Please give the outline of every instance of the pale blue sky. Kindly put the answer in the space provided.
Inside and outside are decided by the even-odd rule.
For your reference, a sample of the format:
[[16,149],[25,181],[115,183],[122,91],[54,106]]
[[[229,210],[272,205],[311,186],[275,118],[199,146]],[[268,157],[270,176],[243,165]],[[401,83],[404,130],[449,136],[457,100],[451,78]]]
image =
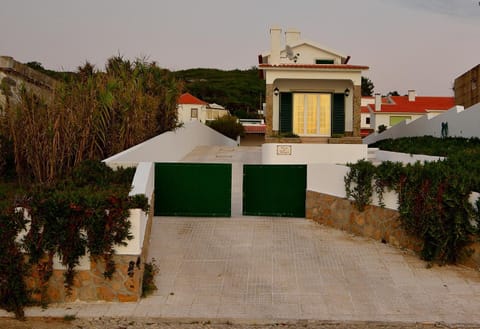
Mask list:
[[207,67],[225,69],[248,68],[257,64],[257,55],[269,49],[269,27],[275,25],[285,28],[292,27],[301,31],[303,37],[352,57],[350,64],[370,65],[370,71],[363,73],[374,82],[377,92],[385,93],[394,89],[404,94],[409,89],[416,89],[419,95],[452,95],[451,89],[454,78],[480,63],[480,6],[478,0],[300,0],[293,1],[277,0],[140,0],[133,1],[119,0],[0,0],[0,55],[9,55],[22,62],[39,61],[47,68],[73,70],[87,60],[102,69],[108,56],[120,54],[127,58],[146,57],[160,66],[172,69]]

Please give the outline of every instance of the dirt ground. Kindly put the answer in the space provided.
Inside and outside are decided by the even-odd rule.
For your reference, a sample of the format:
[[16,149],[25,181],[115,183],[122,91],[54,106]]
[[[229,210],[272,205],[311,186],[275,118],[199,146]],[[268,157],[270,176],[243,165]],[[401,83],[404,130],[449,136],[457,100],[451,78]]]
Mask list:
[[452,329],[456,328],[461,329],[474,329],[479,327],[475,325],[448,325],[444,323],[396,323],[374,322],[345,322],[341,321],[337,322],[323,321],[296,321],[285,323],[261,324],[239,324],[228,322],[218,323],[207,321],[188,321],[182,322],[153,319],[126,319],[117,318],[81,319],[35,318],[29,318],[25,321],[21,321],[10,318],[0,318],[0,329],[7,329],[101,329],[198,329],[294,329],[298,328],[311,329],[435,329]]
[[0,318],[0,328],[5,329],[60,329],[75,328],[70,321],[66,321],[62,319],[36,318],[29,318],[24,321],[20,321],[15,319],[9,318]]

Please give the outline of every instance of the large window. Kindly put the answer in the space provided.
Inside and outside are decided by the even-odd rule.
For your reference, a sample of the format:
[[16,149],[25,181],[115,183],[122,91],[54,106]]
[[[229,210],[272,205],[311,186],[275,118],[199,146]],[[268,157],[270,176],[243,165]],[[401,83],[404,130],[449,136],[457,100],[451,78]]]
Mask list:
[[411,116],[390,116],[390,118],[389,122],[390,126],[393,126],[405,120],[410,120],[411,118]]
[[315,93],[293,93],[293,132],[298,135],[303,136],[309,135],[314,136],[330,136],[331,130],[331,94]]

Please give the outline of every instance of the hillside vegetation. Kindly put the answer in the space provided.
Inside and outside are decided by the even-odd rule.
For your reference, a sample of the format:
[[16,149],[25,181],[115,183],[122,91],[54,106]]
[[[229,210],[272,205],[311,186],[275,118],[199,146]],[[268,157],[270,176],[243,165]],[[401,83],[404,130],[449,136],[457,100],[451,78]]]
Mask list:
[[258,69],[254,68],[247,70],[232,70],[226,71],[215,69],[199,68],[173,72],[175,76],[178,80],[183,81],[185,90],[195,96],[209,103],[216,103],[221,105],[234,112],[242,111],[251,112],[261,109],[262,104],[265,100],[265,81],[260,78]]

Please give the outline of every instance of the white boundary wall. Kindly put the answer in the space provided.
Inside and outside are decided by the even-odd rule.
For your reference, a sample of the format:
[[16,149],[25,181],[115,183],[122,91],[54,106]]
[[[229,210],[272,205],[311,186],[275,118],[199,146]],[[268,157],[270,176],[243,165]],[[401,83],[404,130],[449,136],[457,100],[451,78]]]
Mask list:
[[359,160],[363,159],[367,159],[367,145],[361,144],[314,144],[298,143],[286,144],[268,143],[262,145],[262,164],[300,164],[323,163],[338,164],[355,163]]
[[[348,166],[329,164],[309,164],[307,167],[307,190],[320,193],[334,196],[342,198],[346,198],[344,178],[348,173],[350,169]],[[398,199],[397,194],[393,191],[385,191],[383,196],[384,200],[385,208],[396,210],[398,209]],[[372,205],[380,206],[378,196],[373,192]]]
[[[131,226],[130,230],[133,237],[126,246],[115,246],[115,253],[119,255],[140,255],[142,251],[148,219],[148,213],[144,212],[140,209],[130,209],[130,218]],[[154,163],[142,162],[138,164],[132,184],[133,188],[129,195],[131,196],[141,194],[147,197],[150,205],[152,200],[154,191]],[[80,259],[80,264],[75,268],[78,270],[90,270],[90,263],[89,254]],[[59,257],[55,254],[53,265],[53,269],[63,270],[67,269],[61,264]]]
[[135,166],[140,162],[175,162],[180,160],[198,146],[210,145],[227,146],[238,146],[237,141],[231,139],[225,136],[197,121],[193,121],[188,123],[174,131],[169,131],[130,148],[113,156],[103,160],[109,167],[128,166]]
[[[115,249],[116,254],[123,255],[140,255],[142,251],[148,219],[148,213],[144,212],[140,209],[131,209],[130,212],[131,232],[133,236],[133,239],[128,241],[128,246],[117,246]],[[129,196],[139,195],[145,195],[148,199],[149,206],[151,203],[154,191],[154,163],[148,162],[142,162],[138,164],[132,184],[133,186],[132,190],[129,194]]]
[[456,106],[449,110],[439,115],[427,115],[415,120],[409,120],[403,121],[380,134],[374,133],[362,139],[364,144],[371,144],[377,141],[385,139],[393,139],[403,137],[423,136],[428,135],[436,137],[441,137],[441,126],[443,122],[448,122],[448,136],[469,138],[472,137],[480,137],[480,103],[466,109],[461,106]]

